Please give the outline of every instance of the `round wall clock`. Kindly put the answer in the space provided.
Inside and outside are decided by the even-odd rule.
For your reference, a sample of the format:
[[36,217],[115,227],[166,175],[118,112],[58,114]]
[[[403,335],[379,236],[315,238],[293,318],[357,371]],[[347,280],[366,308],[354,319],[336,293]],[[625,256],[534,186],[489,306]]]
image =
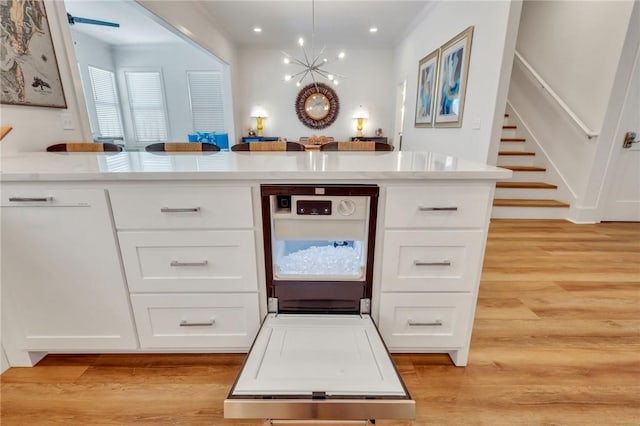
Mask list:
[[304,87],[299,93],[296,99],[296,113],[299,119],[305,126],[315,129],[322,129],[328,127],[336,120],[339,110],[339,100],[337,95],[331,87],[322,83],[313,83]]

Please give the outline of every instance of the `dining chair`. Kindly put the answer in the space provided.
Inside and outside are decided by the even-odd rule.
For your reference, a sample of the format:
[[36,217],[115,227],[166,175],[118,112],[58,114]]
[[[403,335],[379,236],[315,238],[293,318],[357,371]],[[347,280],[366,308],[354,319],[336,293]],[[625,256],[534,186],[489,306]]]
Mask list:
[[237,144],[231,147],[231,151],[241,152],[244,151],[258,152],[261,151],[263,152],[268,151],[304,151],[305,149],[304,145],[296,142],[280,141],[276,141],[272,142],[249,142]]
[[200,142],[167,142],[163,143],[154,143],[146,146],[145,149],[148,152],[204,152],[206,151],[211,152],[220,151],[220,148],[215,144]]
[[79,142],[71,142],[67,143],[62,143],[51,145],[46,148],[46,152],[118,152],[123,151],[123,147],[112,143]]
[[326,144],[320,146],[320,151],[393,151],[394,147],[393,145],[380,142],[366,141],[347,141],[343,142],[330,142]]

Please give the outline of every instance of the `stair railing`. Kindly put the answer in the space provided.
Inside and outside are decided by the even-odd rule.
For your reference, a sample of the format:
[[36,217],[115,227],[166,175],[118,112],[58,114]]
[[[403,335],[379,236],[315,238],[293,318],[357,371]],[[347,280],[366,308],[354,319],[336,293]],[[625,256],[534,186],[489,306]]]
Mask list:
[[546,90],[549,94],[558,104],[584,132],[589,139],[599,136],[599,133],[595,132],[588,127],[571,109],[559,96],[520,54],[516,49],[515,56],[525,67],[538,82],[541,86],[542,89]]

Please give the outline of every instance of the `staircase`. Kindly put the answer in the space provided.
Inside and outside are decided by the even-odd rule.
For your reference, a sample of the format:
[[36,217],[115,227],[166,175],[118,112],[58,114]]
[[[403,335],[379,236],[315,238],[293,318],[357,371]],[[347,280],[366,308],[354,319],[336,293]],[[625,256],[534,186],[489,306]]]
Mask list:
[[509,114],[505,114],[505,121],[503,128],[497,164],[500,167],[512,170],[514,175],[511,179],[497,182],[492,214],[492,218],[531,219],[559,219],[567,217],[569,204],[557,199],[558,186],[547,181],[547,169],[536,161],[536,152],[528,147],[526,138],[519,137],[517,125],[509,124]]

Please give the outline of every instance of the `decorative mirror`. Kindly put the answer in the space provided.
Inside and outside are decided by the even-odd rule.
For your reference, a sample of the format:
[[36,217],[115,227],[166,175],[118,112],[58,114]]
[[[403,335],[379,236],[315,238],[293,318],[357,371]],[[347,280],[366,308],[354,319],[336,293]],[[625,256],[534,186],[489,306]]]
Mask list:
[[337,95],[331,87],[322,83],[313,83],[304,87],[299,93],[296,100],[296,113],[300,121],[306,126],[313,129],[323,129],[329,126],[336,120],[339,110],[339,100]]

